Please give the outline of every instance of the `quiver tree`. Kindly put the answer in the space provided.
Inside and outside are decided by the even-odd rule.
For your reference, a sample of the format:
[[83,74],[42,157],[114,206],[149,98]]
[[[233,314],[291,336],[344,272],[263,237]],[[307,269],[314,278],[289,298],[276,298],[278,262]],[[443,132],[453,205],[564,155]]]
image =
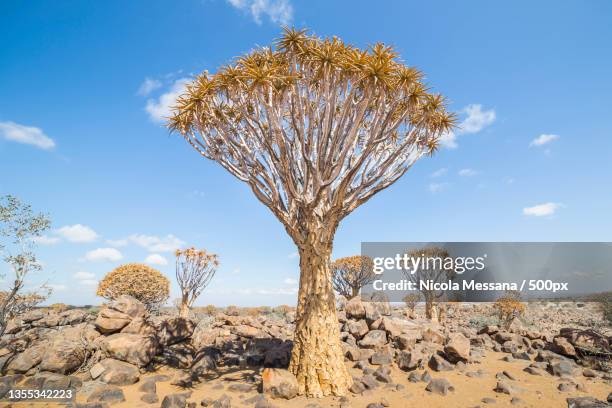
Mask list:
[[426,319],[439,319],[438,312],[436,308],[437,302],[441,301],[448,294],[446,290],[436,289],[430,286],[422,288],[419,282],[428,282],[441,283],[453,278],[456,274],[453,265],[453,261],[448,252],[442,248],[438,247],[429,247],[408,252],[408,257],[415,258],[421,258],[422,261],[416,269],[406,270],[401,270],[408,279],[413,282],[420,291],[425,304]]
[[[50,228],[50,218],[44,213],[35,214],[32,210],[30,205],[24,203],[16,197],[10,195],[0,196],[0,256],[10,267],[12,274],[7,280],[8,288],[0,291],[0,337],[4,334],[8,321],[18,315],[30,309],[47,298],[50,293],[49,288],[42,286],[38,292],[22,293],[26,276],[32,272],[41,270],[41,266],[36,257],[34,250],[36,238],[41,236],[43,232]],[[5,278],[4,274],[0,274],[0,278]]]
[[300,259],[300,277],[294,341],[289,369],[297,376],[300,394],[318,397],[331,394],[343,395],[352,381],[343,361],[331,276],[330,259],[334,235],[341,220],[377,193],[397,181],[421,156],[435,151],[441,135],[453,128],[454,116],[446,112],[444,99],[427,91],[419,71],[402,63],[393,49],[380,43],[363,51],[336,38],[322,39],[298,30],[286,29],[274,47],[257,49],[237,59],[213,75],[204,72],[188,85],[184,94],[178,98],[169,128],[180,133],[202,156],[217,162],[238,179],[248,184],[257,198],[273,212],[297,246]]
[[192,247],[184,250],[178,250],[175,252],[176,258],[176,276],[177,282],[181,291],[181,300],[179,308],[179,313],[181,317],[188,317],[190,309],[194,302],[209,283],[213,277],[219,264],[217,254],[209,253],[205,250],[198,250]]
[[371,258],[366,256],[351,256],[338,259],[333,262],[331,266],[333,287],[335,291],[346,298],[350,299],[358,295],[362,287],[372,282],[375,276],[373,272],[373,262]]
[[110,272],[99,282],[96,294],[109,300],[113,300],[123,295],[129,295],[140,301],[150,310],[155,310],[165,303],[169,296],[170,282],[161,272],[145,264],[132,263],[121,265]]

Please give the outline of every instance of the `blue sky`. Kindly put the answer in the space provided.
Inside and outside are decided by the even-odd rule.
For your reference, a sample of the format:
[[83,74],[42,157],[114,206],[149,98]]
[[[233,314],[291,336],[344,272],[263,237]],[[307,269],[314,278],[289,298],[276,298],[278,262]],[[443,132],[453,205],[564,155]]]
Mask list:
[[307,28],[322,36],[336,35],[360,47],[379,41],[394,45],[407,63],[421,68],[431,86],[449,97],[452,109],[459,112],[463,127],[434,158],[422,159],[406,176],[353,213],[341,225],[335,240],[334,257],[359,253],[361,241],[611,241],[612,111],[612,25],[612,3],[606,0],[583,2],[399,1],[383,7],[370,2],[264,0],[104,1],[106,2],[58,1],[0,2],[0,194],[14,194],[52,216],[53,228],[39,244],[39,256],[46,269],[29,280],[30,287],[46,281],[56,288],[50,302],[96,304],[95,282],[120,263],[147,261],[172,278],[174,271],[173,248],[192,244],[219,253],[222,267],[197,304],[277,305],[295,303],[298,262],[293,244],[272,214],[255,199],[250,191],[216,164],[202,159],[183,141],[160,126],[168,103],[192,74],[215,68],[258,45],[267,45],[278,36],[283,22]]

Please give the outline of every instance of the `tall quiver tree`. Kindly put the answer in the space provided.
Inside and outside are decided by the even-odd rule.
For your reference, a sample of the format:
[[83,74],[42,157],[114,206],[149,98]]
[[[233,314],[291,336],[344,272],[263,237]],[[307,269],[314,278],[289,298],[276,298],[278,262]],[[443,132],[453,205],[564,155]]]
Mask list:
[[336,38],[321,39],[302,30],[286,29],[274,47],[257,49],[239,58],[213,75],[205,72],[198,76],[178,99],[169,127],[178,132],[203,156],[219,163],[238,179],[248,184],[257,198],[273,212],[296,244],[300,257],[300,280],[293,350],[289,369],[297,376],[300,394],[318,397],[331,394],[343,395],[353,383],[343,360],[331,278],[330,259],[334,235],[341,220],[374,195],[397,181],[423,154],[430,154],[436,150],[440,136],[454,126],[454,116],[446,112],[442,96],[429,94],[418,71],[401,63],[393,49],[380,43],[362,51]]

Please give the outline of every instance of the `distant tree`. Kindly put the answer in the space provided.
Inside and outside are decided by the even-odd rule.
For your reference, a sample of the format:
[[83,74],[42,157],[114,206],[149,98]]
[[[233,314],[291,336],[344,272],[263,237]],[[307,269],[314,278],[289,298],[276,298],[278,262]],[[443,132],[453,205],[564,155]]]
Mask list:
[[376,276],[373,272],[373,262],[370,257],[362,256],[353,256],[341,258],[333,262],[331,267],[332,273],[332,282],[335,291],[348,299],[350,299],[358,295],[362,287],[372,282]]
[[379,43],[363,51],[335,37],[323,39],[309,34],[304,30],[286,29],[274,47],[255,49],[211,76],[207,71],[198,76],[178,99],[169,127],[178,132],[202,156],[217,162],[238,179],[248,184],[255,195],[279,220],[298,248],[301,272],[292,353],[289,369],[297,377],[299,394],[318,397],[331,394],[342,395],[348,391],[353,379],[344,363],[336,313],[330,266],[333,238],[341,220],[376,194],[393,184],[421,157],[435,152],[442,136],[454,127],[455,117],[446,111],[444,97],[429,92],[419,71],[404,64],[392,48]]
[[133,263],[120,266],[110,272],[99,282],[97,290],[97,295],[112,301],[122,295],[129,295],[141,301],[149,309],[155,309],[162,305],[169,297],[170,282],[161,272],[144,264]]
[[496,312],[501,325],[505,328],[509,328],[513,321],[523,315],[526,309],[525,304],[521,302],[521,296],[519,291],[508,291],[494,302],[493,306]]
[[192,247],[184,250],[177,250],[175,254],[176,256],[176,276],[177,282],[181,291],[181,300],[179,308],[179,313],[181,317],[188,317],[190,309],[194,302],[209,283],[213,277],[219,265],[217,254],[209,253],[205,250],[198,250]]
[[408,252],[408,256],[414,258],[420,258],[424,260],[429,260],[432,262],[421,262],[416,270],[402,270],[406,278],[414,283],[419,289],[425,304],[426,317],[429,319],[438,319],[438,312],[436,304],[447,294],[448,291],[438,290],[431,288],[420,287],[419,282],[424,281],[430,281],[436,283],[440,283],[452,279],[455,275],[454,268],[446,268],[443,262],[433,262],[434,259],[443,260],[450,258],[449,253],[444,249],[437,247],[428,247]]
[[0,253],[3,259],[12,269],[13,277],[9,281],[8,290],[0,291],[0,337],[4,334],[8,320],[30,309],[48,297],[50,290],[43,286],[37,291],[23,294],[24,280],[29,273],[41,270],[41,266],[34,253],[35,239],[50,227],[50,220],[48,216],[42,213],[34,214],[30,206],[12,195],[0,196]]
[[410,293],[405,296],[404,296],[403,300],[405,303],[407,310],[407,316],[413,318],[414,318],[416,305],[419,301],[421,297],[419,293]]

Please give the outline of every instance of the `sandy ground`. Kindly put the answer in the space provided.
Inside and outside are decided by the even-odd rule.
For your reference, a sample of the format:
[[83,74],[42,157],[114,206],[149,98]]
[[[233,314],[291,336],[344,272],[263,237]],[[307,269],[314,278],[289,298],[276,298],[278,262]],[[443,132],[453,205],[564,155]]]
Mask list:
[[[456,370],[438,373],[430,371],[431,377],[444,377],[450,381],[456,390],[445,396],[435,395],[425,390],[426,382],[409,383],[407,373],[395,368],[392,373],[392,378],[396,383],[406,385],[402,391],[388,388],[383,384],[378,388],[361,396],[349,396],[351,407],[364,408],[370,403],[379,401],[384,397],[394,407],[420,406],[425,407],[471,407],[487,405],[481,401],[486,397],[495,398],[495,407],[533,407],[542,408],[567,406],[565,399],[571,396],[592,396],[605,401],[612,388],[599,379],[593,380],[578,375],[575,380],[586,387],[586,392],[561,392],[556,389],[561,379],[549,375],[543,376],[535,376],[522,371],[531,362],[516,360],[508,363],[501,359],[507,354],[489,352],[480,364],[469,364],[464,372],[485,369],[486,375],[482,378],[471,378]],[[244,383],[243,377],[253,372],[249,370],[235,371],[229,371],[214,379],[194,386],[192,396],[187,401],[195,401],[199,407],[201,399],[208,398],[216,399],[225,393],[232,398],[232,407],[250,407],[243,400],[257,395],[256,391],[246,392],[234,392],[227,390],[228,386],[236,381]],[[526,390],[516,395],[524,402],[516,405],[510,404],[511,396],[494,392],[497,382],[494,374],[506,370],[516,378],[517,382],[511,382]],[[316,402],[323,407],[339,407],[339,399],[330,397],[316,400],[299,397],[291,400],[273,400],[275,406],[291,408],[305,407],[310,403]],[[139,383],[123,388],[127,401],[112,407],[149,407],[157,405],[143,403],[140,399],[142,394],[138,389]],[[157,393],[161,401],[166,394],[185,391],[167,382],[157,383]],[[361,374],[359,370],[351,369],[355,375]]]
[[[408,381],[408,373],[393,367],[392,378],[396,384],[401,384],[406,387],[400,391],[380,383],[378,388],[358,396],[348,395],[351,408],[365,408],[369,403],[378,402],[384,397],[392,407],[420,407],[435,408],[488,406],[481,400],[486,397],[496,399],[494,407],[535,407],[539,408],[566,407],[566,398],[576,396],[592,396],[605,401],[612,388],[600,379],[592,379],[577,375],[574,380],[584,385],[587,391],[561,392],[556,388],[563,380],[547,374],[543,376],[534,376],[523,371],[531,362],[519,360],[508,362],[501,360],[506,354],[488,351],[486,357],[479,363],[468,364],[464,371],[435,372],[428,370],[434,378],[445,377],[456,389],[445,396],[435,395],[425,390],[426,382],[412,383]],[[246,403],[245,400],[258,395],[254,386],[252,391],[240,392],[229,390],[230,385],[236,383],[247,384],[245,378],[257,372],[250,369],[234,369],[221,370],[218,377],[195,385],[191,388],[192,394],[188,401],[196,402],[198,407],[203,399],[216,399],[225,394],[231,397],[232,407],[252,407],[254,403]],[[126,401],[112,406],[119,408],[144,408],[159,407],[165,395],[186,391],[186,389],[171,385],[169,381],[157,383],[158,404],[147,404],[140,400],[143,393],[138,390],[140,383],[148,377],[158,374],[174,374],[172,370],[164,369],[158,372],[142,375],[139,383],[122,387]],[[302,408],[315,402],[322,407],[338,407],[340,402],[338,397],[329,397],[321,399],[308,399],[301,396],[290,400],[272,400],[273,404],[280,408]],[[511,404],[511,396],[494,392],[497,382],[495,374],[505,370],[517,379],[510,384],[520,387],[523,391],[515,395],[523,401],[517,404]],[[65,405],[41,403],[21,403],[11,405],[15,407],[60,407]],[[483,369],[486,373],[482,378],[468,377],[464,373]],[[351,372],[357,376],[362,374],[360,370],[350,368]],[[77,398],[77,402],[84,402],[81,398]]]

